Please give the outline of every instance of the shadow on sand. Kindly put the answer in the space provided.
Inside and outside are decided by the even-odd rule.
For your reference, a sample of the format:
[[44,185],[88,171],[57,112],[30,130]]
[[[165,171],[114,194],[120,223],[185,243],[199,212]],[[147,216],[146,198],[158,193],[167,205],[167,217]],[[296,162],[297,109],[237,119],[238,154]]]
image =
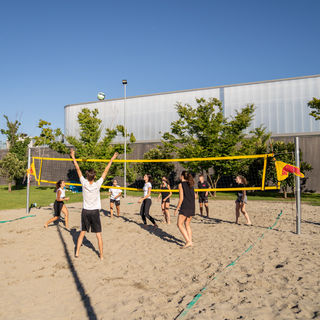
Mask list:
[[72,275],[78,291],[81,297],[81,300],[86,310],[87,314],[87,318],[90,320],[96,320],[98,319],[93,308],[91,304],[90,298],[86,293],[82,283],[81,282],[72,262],[71,258],[67,249],[67,247],[62,235],[60,228],[64,229],[68,231],[70,231],[62,227],[58,226],[57,229],[62,243],[64,248],[64,252],[66,257],[66,259],[69,265],[69,269]]
[[126,222],[134,223],[147,232],[153,234],[161,239],[170,243],[174,243],[180,246],[184,244],[185,242],[179,239],[178,239],[172,235],[169,234],[160,228],[160,226],[156,229],[154,231],[153,226],[149,226],[146,230],[144,227],[144,225],[143,223],[139,223],[133,220],[123,216],[120,216],[120,218],[121,218]]

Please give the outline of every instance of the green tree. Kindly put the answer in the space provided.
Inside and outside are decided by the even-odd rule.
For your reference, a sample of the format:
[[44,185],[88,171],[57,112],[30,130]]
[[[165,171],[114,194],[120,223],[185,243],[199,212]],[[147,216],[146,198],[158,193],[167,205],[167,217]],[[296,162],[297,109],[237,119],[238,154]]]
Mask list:
[[[281,141],[274,142],[272,139],[273,152],[274,150],[276,160],[281,161],[288,164],[295,165],[295,144],[290,142],[288,143]],[[289,173],[288,177],[282,181],[280,185],[282,189],[284,194],[284,198],[287,198],[288,188],[290,187],[293,192],[295,185],[295,174]],[[274,183],[278,183],[277,176],[275,166],[274,164],[270,164],[267,169],[267,176],[266,178]],[[304,174],[309,171],[313,170],[312,166],[303,160],[303,154],[300,148],[299,152],[300,162],[300,171]]]
[[5,180],[8,184],[8,191],[11,192],[11,184],[13,180],[17,181],[19,179],[25,174],[26,174],[26,168],[25,161],[21,161],[16,154],[12,153],[9,152],[0,162],[0,174]]
[[[222,102],[215,98],[212,98],[207,101],[203,99],[196,99],[198,106],[194,108],[188,104],[184,105],[180,103],[176,104],[176,109],[179,116],[178,120],[171,123],[171,133],[164,133],[162,141],[165,149],[174,151],[179,158],[194,158],[221,157],[233,156],[248,154],[249,150],[239,148],[239,145],[244,141],[245,137],[244,131],[249,127],[253,119],[255,108],[253,104],[249,104],[238,112],[237,110],[235,117],[226,118],[223,114]],[[183,167],[192,172],[206,174],[212,187],[216,187],[219,180],[223,175],[227,176],[236,173],[241,167],[241,162],[232,160],[226,160],[222,161],[207,161],[187,162],[181,163]],[[212,175],[208,174],[211,167],[213,171]]]
[[8,116],[3,115],[6,120],[7,130],[1,129],[1,133],[6,136],[10,143],[9,152],[16,155],[19,161],[21,161],[21,165],[25,166],[25,172],[19,171],[21,175],[17,174],[13,176],[15,177],[9,181],[15,180],[16,189],[18,189],[19,184],[20,180],[26,172],[27,162],[27,152],[28,146],[31,141],[31,139],[22,134],[18,135],[18,131],[21,124],[17,119],[15,122],[11,122],[8,117]]
[[[142,163],[135,163],[134,169],[138,174],[141,177],[148,173],[152,175],[153,179],[153,184],[156,188],[160,187],[162,180],[163,175],[168,178],[174,172],[175,166],[172,162],[144,162]],[[157,146],[156,148],[150,150],[144,154],[143,159],[147,160],[148,159],[172,159],[173,157],[169,153]]]
[[[102,120],[98,116],[98,109],[91,110],[84,107],[78,115],[79,131],[79,138],[69,135],[63,136],[60,128],[54,130],[49,126],[52,124],[41,119],[38,127],[42,129],[39,137],[35,137],[35,145],[47,145],[52,149],[60,153],[65,154],[69,153],[69,150],[63,142],[64,139],[76,148],[76,158],[81,159],[110,159],[116,150],[120,155],[124,153],[124,143],[113,143],[113,141],[118,134],[125,135],[124,127],[120,125],[116,126],[116,129],[112,129],[106,128],[103,136]],[[96,170],[97,180],[101,176],[107,163],[93,162],[79,162],[79,166],[83,173],[84,174],[86,170],[92,168]],[[123,176],[123,163],[114,162],[109,171],[106,182],[114,176]],[[133,134],[127,134],[129,142],[127,145],[127,155],[131,153],[133,149],[131,143],[135,142],[135,138]],[[127,165],[127,180],[132,182],[135,178],[135,174],[131,167]]]
[[[268,145],[267,143],[270,139],[272,133],[266,131],[266,127],[262,125],[250,131],[251,136],[243,140],[240,147],[239,152],[245,155],[253,155],[268,154]],[[263,174],[264,158],[254,158],[252,159],[241,159],[241,167],[238,171],[237,174],[244,176],[248,182],[248,186],[252,187],[261,186]],[[267,165],[274,165],[273,160],[272,162],[270,157],[267,160]]]
[[309,106],[312,110],[313,109],[309,115],[310,115],[316,119],[316,120],[320,120],[320,99],[316,99],[314,96],[312,100],[308,102],[308,108]]

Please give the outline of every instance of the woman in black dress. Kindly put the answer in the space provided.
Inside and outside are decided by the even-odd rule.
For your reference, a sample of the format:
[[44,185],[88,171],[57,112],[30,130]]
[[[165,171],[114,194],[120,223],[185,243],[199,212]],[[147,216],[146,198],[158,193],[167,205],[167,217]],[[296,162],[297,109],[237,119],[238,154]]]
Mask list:
[[180,248],[187,248],[193,246],[192,239],[192,232],[190,224],[191,222],[192,216],[195,216],[195,198],[196,196],[194,191],[194,187],[193,187],[195,183],[191,174],[186,171],[183,171],[180,177],[182,182],[179,185],[179,201],[176,209],[174,214],[175,216],[180,206],[180,210],[178,218],[177,225],[180,231],[186,240],[186,244]]

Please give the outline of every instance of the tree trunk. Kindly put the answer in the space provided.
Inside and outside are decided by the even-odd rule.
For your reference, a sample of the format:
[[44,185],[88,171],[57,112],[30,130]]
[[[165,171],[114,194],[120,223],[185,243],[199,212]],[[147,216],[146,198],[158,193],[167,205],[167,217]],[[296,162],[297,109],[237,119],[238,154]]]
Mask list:
[[11,182],[9,182],[8,185],[8,191],[11,192]]
[[287,189],[286,188],[282,189],[284,190],[284,198],[287,199]]

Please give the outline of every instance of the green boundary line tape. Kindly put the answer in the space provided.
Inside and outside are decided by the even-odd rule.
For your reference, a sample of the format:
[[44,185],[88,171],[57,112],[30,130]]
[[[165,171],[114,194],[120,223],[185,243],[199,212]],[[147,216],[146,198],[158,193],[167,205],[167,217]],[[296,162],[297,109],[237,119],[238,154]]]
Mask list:
[[128,203],[125,205],[133,204],[135,203]]
[[0,223],[12,222],[13,221],[23,219],[30,217],[34,217],[37,215],[29,215],[25,216],[11,220],[4,221],[0,221]]
[[[207,286],[206,286],[200,290],[200,291],[186,307],[175,319],[178,320],[183,318],[195,304],[199,299],[202,295],[205,290],[206,290],[209,284],[207,284]],[[241,259],[243,255],[244,255],[254,247],[257,242],[261,240],[264,236],[264,232],[258,239],[255,243],[254,243],[248,248],[238,257],[226,267],[224,271],[223,271],[215,277],[210,281],[216,280],[227,271],[230,267],[235,265],[237,261]],[[276,225],[282,214],[282,209],[280,213],[277,217],[276,221],[273,225],[267,229],[267,231],[273,229],[275,225]]]

